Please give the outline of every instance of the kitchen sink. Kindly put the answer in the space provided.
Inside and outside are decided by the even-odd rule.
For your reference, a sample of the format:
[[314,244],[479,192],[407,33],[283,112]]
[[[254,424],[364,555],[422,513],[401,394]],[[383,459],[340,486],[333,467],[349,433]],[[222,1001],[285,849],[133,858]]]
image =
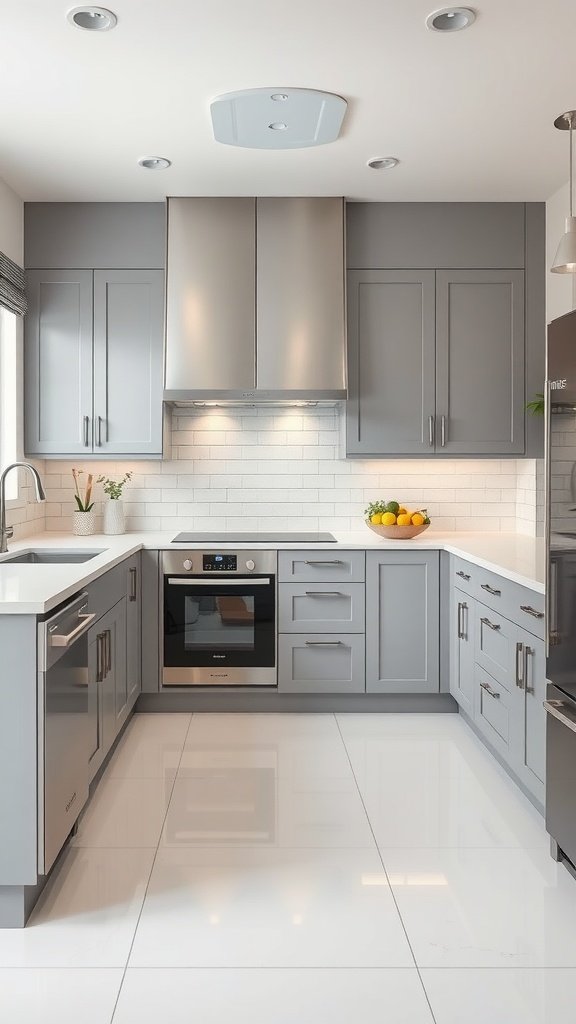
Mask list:
[[83,563],[95,557],[101,553],[101,550],[88,551],[44,549],[45,550],[29,550],[16,553],[7,557],[0,556],[0,565],[9,563],[30,564],[50,564]]

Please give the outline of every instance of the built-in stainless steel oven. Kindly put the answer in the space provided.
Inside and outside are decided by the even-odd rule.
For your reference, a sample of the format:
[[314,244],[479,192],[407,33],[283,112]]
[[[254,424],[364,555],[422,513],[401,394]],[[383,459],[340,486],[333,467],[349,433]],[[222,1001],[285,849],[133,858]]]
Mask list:
[[163,623],[162,635],[163,665],[162,680],[164,686],[276,686],[276,578],[277,555],[275,551],[244,550],[240,551],[179,551],[163,552]]

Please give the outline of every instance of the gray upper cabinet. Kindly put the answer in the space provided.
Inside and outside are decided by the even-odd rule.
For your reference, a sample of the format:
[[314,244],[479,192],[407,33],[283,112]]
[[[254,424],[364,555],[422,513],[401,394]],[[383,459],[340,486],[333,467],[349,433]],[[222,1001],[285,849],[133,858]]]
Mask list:
[[61,456],[162,455],[163,319],[163,270],[79,271],[32,270],[27,273],[30,306],[25,322],[25,450],[28,455]]
[[440,638],[439,615],[439,551],[410,551],[367,551],[366,567],[366,693],[439,693],[439,660]]
[[27,272],[27,288],[29,307],[25,322],[25,448],[28,455],[84,454],[92,449],[92,329],[93,309],[92,272],[84,270],[63,271],[53,270]]
[[[257,336],[258,340],[257,387],[264,390],[279,391],[288,389],[315,392],[344,392],[346,375],[345,360],[344,201],[340,198],[258,198],[256,203],[257,303]],[[342,353],[339,360],[335,358],[335,351]]]
[[348,348],[349,398],[347,410],[347,455],[413,454],[428,453],[434,449],[435,383],[435,271],[369,271],[349,271],[348,284]]
[[96,270],[94,274],[94,447],[104,456],[110,454],[156,454],[162,452],[163,411],[162,406],[163,378],[163,272],[159,270]]
[[445,455],[482,455],[521,454],[524,450],[525,391],[524,380],[524,274],[522,270],[438,271],[436,275],[436,366],[437,448]]
[[[168,200],[167,299],[166,335],[167,339],[166,372],[166,391],[197,390],[219,397],[223,390],[242,388],[251,389],[255,387],[255,198],[172,198]],[[178,338],[178,344],[170,344],[171,338]]]
[[163,269],[165,264],[165,203],[116,203],[101,202],[93,203],[26,203],[24,207],[24,235],[25,265],[27,269],[50,269],[71,268],[93,270],[113,267],[117,269]]

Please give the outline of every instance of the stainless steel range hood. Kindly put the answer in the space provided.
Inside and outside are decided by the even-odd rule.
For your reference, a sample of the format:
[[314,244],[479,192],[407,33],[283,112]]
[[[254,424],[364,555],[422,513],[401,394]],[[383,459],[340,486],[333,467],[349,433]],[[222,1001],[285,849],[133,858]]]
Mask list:
[[332,403],[346,398],[344,214],[344,201],[339,198],[172,198],[168,200],[168,231],[165,401],[180,405],[206,402],[220,404]]

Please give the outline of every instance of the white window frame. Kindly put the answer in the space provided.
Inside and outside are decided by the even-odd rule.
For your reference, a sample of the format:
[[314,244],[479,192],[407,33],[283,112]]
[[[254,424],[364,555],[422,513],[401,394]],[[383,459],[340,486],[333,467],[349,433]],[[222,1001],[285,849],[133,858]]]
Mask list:
[[[0,306],[0,471],[8,464],[21,458],[23,446],[23,319]],[[6,505],[8,509],[25,507],[26,501],[22,493],[19,471],[7,477],[7,498]],[[2,439],[8,432],[13,436],[13,443],[7,452],[2,444]],[[8,394],[8,406],[3,400],[5,387]]]

